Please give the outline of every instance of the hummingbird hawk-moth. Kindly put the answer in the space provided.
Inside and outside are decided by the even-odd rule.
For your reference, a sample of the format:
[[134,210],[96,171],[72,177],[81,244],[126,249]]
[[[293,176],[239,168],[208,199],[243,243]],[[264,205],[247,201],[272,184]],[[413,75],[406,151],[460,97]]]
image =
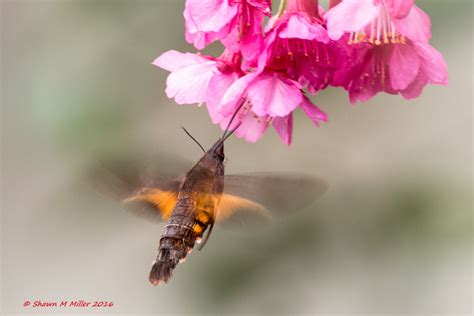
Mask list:
[[147,176],[143,179],[131,181],[112,172],[108,172],[108,183],[100,191],[121,201],[126,208],[139,215],[144,215],[149,218],[166,222],[160,239],[157,256],[152,266],[148,280],[154,285],[168,282],[172,276],[172,272],[179,263],[184,261],[195,245],[200,243],[199,251],[205,245],[212,231],[214,224],[226,221],[242,221],[249,218],[267,221],[272,216],[270,212],[289,211],[302,208],[324,193],[327,187],[324,182],[312,176],[277,173],[252,173],[236,175],[224,175],[225,165],[224,142],[236,130],[228,131],[230,124],[220,139],[207,151],[183,128],[188,135],[200,146],[204,153],[201,159],[181,177],[167,179],[157,176]]

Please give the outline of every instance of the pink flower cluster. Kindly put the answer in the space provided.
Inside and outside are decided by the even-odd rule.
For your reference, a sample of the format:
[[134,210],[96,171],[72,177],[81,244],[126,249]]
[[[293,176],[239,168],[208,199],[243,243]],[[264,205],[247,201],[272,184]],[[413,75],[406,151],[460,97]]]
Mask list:
[[[225,47],[220,57],[172,51],[165,52],[152,63],[171,72],[167,80],[166,95],[180,104],[205,104],[213,123],[226,127],[234,113],[239,111],[231,127],[241,124],[234,134],[250,142],[256,142],[272,125],[285,144],[289,145],[292,139],[293,111],[299,108],[317,125],[327,121],[327,115],[310,101],[308,95],[314,95],[330,85],[342,87],[348,91],[352,103],[368,100],[379,92],[400,94],[407,99],[418,97],[427,83],[447,85],[447,67],[441,54],[429,45],[430,35],[430,18],[411,0],[357,0],[331,1],[329,11],[325,12],[318,4],[318,0],[282,0],[277,15],[271,16],[271,0],[187,0],[184,13],[186,32],[185,39],[199,50],[218,40]],[[267,24],[263,27],[264,17],[269,17]]]

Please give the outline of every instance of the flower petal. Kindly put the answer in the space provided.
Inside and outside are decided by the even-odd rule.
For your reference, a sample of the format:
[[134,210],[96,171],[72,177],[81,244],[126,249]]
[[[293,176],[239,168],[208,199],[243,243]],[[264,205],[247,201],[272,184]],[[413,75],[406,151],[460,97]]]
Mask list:
[[206,102],[209,114],[214,124],[220,123],[223,119],[223,115],[218,111],[220,102],[228,89],[238,78],[238,76],[236,73],[232,72],[228,74],[223,74],[218,71],[212,76],[209,82],[208,88],[206,92]]
[[262,26],[264,19],[264,15],[254,9],[249,11],[250,13],[247,18],[250,25],[246,32],[243,33],[240,40],[241,46],[241,50],[243,57],[246,62],[250,64],[258,59],[259,55],[263,48],[263,33]]
[[282,29],[279,34],[279,38],[294,38],[310,40],[316,40],[320,42],[327,43],[329,42],[329,40],[326,29],[319,24],[300,14],[295,13],[291,14],[287,23]]
[[271,16],[271,0],[247,0],[247,3],[256,9],[257,9],[264,13],[265,15],[270,16]]
[[404,35],[411,40],[415,42],[421,42],[428,43],[431,38],[431,23],[430,18],[425,12],[415,5],[414,5],[407,16],[402,19],[393,19],[394,24],[397,31]]
[[272,50],[275,43],[277,39],[277,30],[274,29],[265,35],[264,48],[261,52],[258,57],[258,65],[257,72],[262,72],[265,68],[267,64],[268,59],[271,57]]
[[293,118],[292,114],[287,115],[289,116],[283,117],[277,117],[273,120],[272,124],[275,129],[279,135],[284,144],[289,145],[287,146],[291,145],[292,140],[293,122]]
[[193,45],[197,50],[201,50],[208,46],[211,43],[217,40],[218,39],[218,35],[216,33],[212,32],[200,32],[192,33],[187,30],[185,32],[185,38],[187,42]]
[[183,53],[173,50],[171,50],[164,53],[154,60],[152,64],[159,67],[171,72],[176,70],[182,67],[195,64],[204,63],[208,62],[209,60],[199,55],[190,53]]
[[238,7],[235,5],[230,5],[228,0],[187,0],[185,7],[185,18],[191,19],[193,23],[199,31],[206,32],[218,32],[236,16]]
[[384,0],[385,4],[388,10],[390,15],[395,18],[399,19],[403,18],[409,14],[410,10],[414,5],[414,0]]
[[269,125],[266,121],[266,117],[259,117],[255,115],[252,111],[248,111],[241,121],[241,124],[235,132],[236,137],[244,138],[248,142],[254,143],[258,141],[266,131]]
[[399,93],[404,97],[404,98],[408,100],[416,98],[421,95],[422,91],[424,87],[428,82],[428,77],[422,72],[419,73],[419,74],[412,84],[404,90]]
[[257,115],[262,116],[269,115],[273,117],[282,116],[286,116],[290,113],[301,103],[302,99],[301,87],[297,82],[283,77],[276,73],[265,72],[267,73],[260,74],[249,86],[247,92],[248,99],[251,101],[253,110]]
[[444,85],[448,85],[448,68],[446,63],[441,53],[434,48],[430,45],[426,43],[415,43],[414,46],[417,52],[422,60],[422,64],[421,66],[423,71],[428,77],[430,83]]
[[351,104],[355,104],[358,102],[366,102],[370,100],[372,98],[379,92],[380,92],[380,88],[378,87],[372,87],[371,85],[367,85],[366,89],[349,89],[349,96],[350,102]]
[[413,48],[408,44],[403,45],[392,45],[392,51],[389,62],[389,71],[390,75],[391,87],[396,90],[403,90],[407,88],[414,80],[416,78],[420,68],[420,60],[414,48]]
[[313,122],[315,124],[319,126],[319,121],[322,121],[327,122],[328,118],[326,114],[316,106],[315,106],[305,95],[302,102],[300,106],[305,113]]
[[237,80],[228,88],[223,97],[218,107],[218,110],[222,115],[227,116],[234,113],[242,101],[245,93],[249,84],[255,78],[255,74],[249,74],[242,77]]
[[377,17],[379,11],[378,6],[374,5],[373,0],[346,0],[329,10],[326,14],[328,33],[330,39],[337,40],[346,32],[355,32],[360,30],[366,26]]
[[169,98],[173,98],[179,104],[189,104],[206,102],[206,91],[210,80],[214,73],[213,72],[215,68],[215,62],[211,61],[207,61],[209,62],[190,65],[182,67],[171,73],[168,77],[167,82],[166,93]]

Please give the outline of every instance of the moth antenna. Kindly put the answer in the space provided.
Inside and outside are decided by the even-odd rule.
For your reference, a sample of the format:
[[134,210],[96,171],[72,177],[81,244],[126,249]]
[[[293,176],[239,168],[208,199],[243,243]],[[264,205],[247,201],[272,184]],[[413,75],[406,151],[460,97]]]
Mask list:
[[201,148],[204,153],[206,153],[205,149],[203,147],[189,132],[182,126],[181,127],[190,138]]
[[[231,119],[228,124],[223,134],[221,139],[223,139],[223,141],[226,137],[227,132],[228,132],[231,125],[237,114],[243,106],[245,103],[246,101],[245,98],[236,110],[231,118]],[[235,129],[234,130],[235,132]]]

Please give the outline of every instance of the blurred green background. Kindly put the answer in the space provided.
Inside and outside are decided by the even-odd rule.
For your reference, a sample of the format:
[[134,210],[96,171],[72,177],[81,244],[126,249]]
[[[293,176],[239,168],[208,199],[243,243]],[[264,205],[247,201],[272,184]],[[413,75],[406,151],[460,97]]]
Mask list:
[[[330,122],[317,129],[300,111],[295,116],[294,143],[290,149],[281,144],[273,130],[255,145],[231,138],[226,147],[228,172],[263,171],[292,171],[318,175],[332,186],[326,195],[310,208],[275,221],[272,226],[256,231],[228,231],[217,227],[203,252],[191,254],[186,264],[179,266],[170,284],[155,288],[146,281],[154,257],[162,227],[124,213],[118,204],[96,194],[83,180],[93,158],[106,153],[138,157],[142,152],[155,151],[196,160],[201,154],[178,127],[184,125],[208,148],[220,134],[219,128],[211,124],[205,109],[176,105],[164,95],[166,72],[150,65],[155,57],[167,50],[193,51],[183,38],[182,0],[6,0],[1,5],[2,145],[2,312],[9,313],[96,312],[146,314],[286,314],[377,313],[470,314],[472,301],[472,6],[471,0],[421,0],[417,3],[432,16],[433,45],[443,53],[450,67],[450,87],[428,86],[421,98],[408,102],[396,96],[380,95],[367,103],[351,106],[344,90],[328,89],[313,100],[329,114]],[[21,304],[26,300],[80,300],[113,300],[113,309],[91,310],[26,309]],[[210,51],[217,54],[220,48],[214,47]]]

